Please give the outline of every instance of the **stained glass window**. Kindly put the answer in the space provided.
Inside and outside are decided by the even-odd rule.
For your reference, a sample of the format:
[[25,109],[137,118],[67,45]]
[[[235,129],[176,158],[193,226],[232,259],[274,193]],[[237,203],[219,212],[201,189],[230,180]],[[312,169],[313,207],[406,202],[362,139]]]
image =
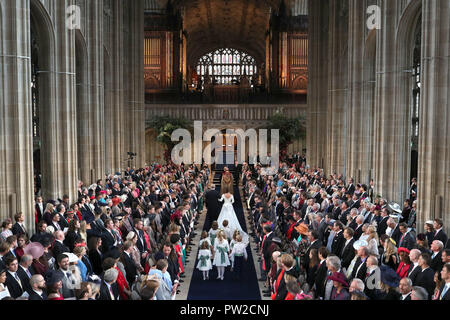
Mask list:
[[236,49],[225,48],[223,49],[219,49],[206,55],[199,59],[197,71],[203,82],[207,73],[205,66],[207,66],[208,74],[214,81],[217,84],[229,85],[239,81],[241,75],[245,73],[251,82],[253,76],[257,76],[257,68],[255,59],[249,55]]

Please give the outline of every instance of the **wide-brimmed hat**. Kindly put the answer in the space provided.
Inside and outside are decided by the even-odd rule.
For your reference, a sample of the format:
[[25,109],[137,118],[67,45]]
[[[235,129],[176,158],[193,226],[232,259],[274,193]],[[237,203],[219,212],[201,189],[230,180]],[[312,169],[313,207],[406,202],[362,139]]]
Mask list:
[[406,249],[408,248],[403,247],[399,247],[398,250],[398,254],[401,254],[399,253],[404,252],[408,254],[410,253],[410,250]]
[[78,262],[79,258],[73,253],[67,252],[63,253],[69,258],[69,263],[73,263]]
[[393,211],[398,213],[402,213],[402,210],[399,204],[395,203],[390,203],[389,206]]
[[353,246],[355,250],[359,250],[362,247],[366,247],[368,246],[368,242],[364,240],[358,240],[354,242]]
[[391,287],[397,287],[399,286],[400,278],[394,270],[387,266],[383,265],[380,267],[381,273],[381,282]]
[[39,259],[44,253],[44,248],[42,244],[38,242],[32,242],[30,243],[24,247],[24,254],[29,255],[30,255],[34,258],[32,259]]
[[294,227],[297,232],[298,232],[303,235],[304,235],[308,234],[309,230],[308,226],[304,223],[300,223],[298,226]]
[[47,272],[45,276],[45,280],[47,285],[48,286],[52,285],[60,281],[62,281],[63,277],[63,274],[54,270],[51,270]]
[[341,283],[344,287],[348,287],[347,279],[346,278],[344,274],[340,272],[335,272],[330,276],[329,275],[328,279],[334,281]]

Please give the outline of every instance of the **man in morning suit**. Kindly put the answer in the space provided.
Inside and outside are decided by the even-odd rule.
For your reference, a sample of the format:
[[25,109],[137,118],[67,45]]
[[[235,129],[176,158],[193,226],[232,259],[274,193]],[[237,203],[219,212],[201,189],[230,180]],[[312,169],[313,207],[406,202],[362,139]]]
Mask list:
[[427,291],[429,300],[433,297],[435,286],[434,277],[435,271],[430,267],[431,259],[430,255],[426,253],[422,253],[419,259],[419,267],[421,268],[421,272],[418,274],[415,282],[417,287],[418,286],[423,288]]
[[355,255],[355,250],[353,246],[353,245],[355,241],[353,238],[354,231],[350,228],[345,228],[343,233],[345,240],[345,242],[342,251],[339,256],[341,259],[341,267],[347,269],[348,269],[349,266]]
[[416,280],[418,275],[422,270],[420,266],[419,265],[419,260],[421,253],[421,251],[417,249],[412,249],[410,252],[409,256],[411,261],[411,263],[409,268],[407,277],[412,280],[411,281],[413,286],[417,285]]
[[405,223],[400,223],[399,228],[399,229],[401,233],[400,242],[399,240],[398,247],[408,248],[406,249],[410,250],[414,247],[415,243],[415,239],[413,237],[409,231],[408,233],[408,225]]
[[442,269],[444,263],[443,262],[442,257],[443,243],[439,240],[433,240],[433,241],[430,248],[432,252],[431,259],[430,267],[436,272],[440,272]]
[[358,258],[357,259],[353,268],[353,270],[351,276],[352,279],[358,278],[364,281],[366,277],[366,273],[367,269],[366,261],[368,257],[369,251],[366,247],[360,247],[357,251]]
[[111,269],[106,270],[104,274],[103,281],[101,282],[100,291],[100,295],[99,300],[106,300],[104,301],[113,300],[119,300],[120,297],[119,292],[118,286],[116,282],[118,274],[118,272],[115,268],[111,268]]
[[328,269],[326,264],[326,260],[328,256],[328,251],[325,247],[321,247],[320,249],[319,247],[318,255],[320,260],[319,267],[317,270],[316,276],[314,281],[316,289],[316,296],[319,297],[324,298],[325,292],[325,285],[328,274]]
[[334,224],[334,230],[336,234],[335,235],[332,244],[331,249],[331,253],[336,255],[336,257],[340,255],[345,244],[345,239],[343,235],[343,226],[341,222],[337,220]]
[[220,204],[218,200],[219,200],[220,196],[219,192],[216,189],[216,185],[212,184],[209,190],[206,192],[205,197],[205,205],[206,203],[208,222],[209,226],[211,226],[212,222],[217,220],[219,216],[220,210]]
[[6,281],[5,283],[9,290],[10,294],[12,298],[16,299],[22,295],[24,291],[24,285],[17,274],[18,266],[19,266],[17,258],[13,256],[9,256],[4,261],[7,269],[6,276]]
[[128,241],[124,243],[124,244],[122,256],[123,258],[124,266],[126,274],[126,278],[131,288],[132,285],[135,281],[138,274],[138,271],[133,259],[131,257],[131,250],[133,249],[133,245],[132,242]]
[[260,280],[264,280],[265,281],[267,274],[270,269],[271,264],[270,261],[272,253],[270,252],[269,248],[272,242],[274,235],[272,231],[272,229],[270,225],[264,225],[263,229],[264,235],[262,242],[262,246],[261,249],[263,261],[265,267],[265,271],[262,276]]
[[443,229],[443,222],[441,219],[437,218],[436,218],[433,223],[433,226],[436,231],[435,232],[433,240],[439,240],[445,245],[446,245],[448,240],[448,236],[446,234]]

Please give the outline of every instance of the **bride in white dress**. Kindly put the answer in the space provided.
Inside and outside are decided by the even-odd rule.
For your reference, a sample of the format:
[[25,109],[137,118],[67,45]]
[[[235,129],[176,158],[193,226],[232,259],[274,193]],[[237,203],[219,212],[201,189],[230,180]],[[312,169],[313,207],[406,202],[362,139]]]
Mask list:
[[228,221],[228,225],[233,235],[235,230],[239,231],[242,237],[242,242],[248,245],[249,241],[248,234],[244,232],[238,220],[233,206],[234,200],[234,196],[229,193],[225,193],[219,200],[220,202],[224,202],[219,216],[217,221],[220,229],[222,228],[224,219]]

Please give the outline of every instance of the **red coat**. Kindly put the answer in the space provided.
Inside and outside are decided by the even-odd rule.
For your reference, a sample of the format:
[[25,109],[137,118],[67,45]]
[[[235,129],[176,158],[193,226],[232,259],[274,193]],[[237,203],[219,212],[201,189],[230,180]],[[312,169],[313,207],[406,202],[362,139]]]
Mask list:
[[278,287],[280,283],[283,278],[285,271],[286,270],[282,269],[275,283],[274,284],[274,291],[275,291],[272,295],[272,300],[275,300],[276,297],[278,292]]
[[128,296],[125,292],[124,289],[130,290],[129,289],[129,287],[127,281],[120,270],[116,267],[115,268],[118,272],[118,274],[116,282],[118,286],[120,295],[120,298],[123,300],[128,300]]
[[402,279],[406,277],[407,277],[410,264],[406,264],[403,262],[401,262],[396,272],[399,276]]

